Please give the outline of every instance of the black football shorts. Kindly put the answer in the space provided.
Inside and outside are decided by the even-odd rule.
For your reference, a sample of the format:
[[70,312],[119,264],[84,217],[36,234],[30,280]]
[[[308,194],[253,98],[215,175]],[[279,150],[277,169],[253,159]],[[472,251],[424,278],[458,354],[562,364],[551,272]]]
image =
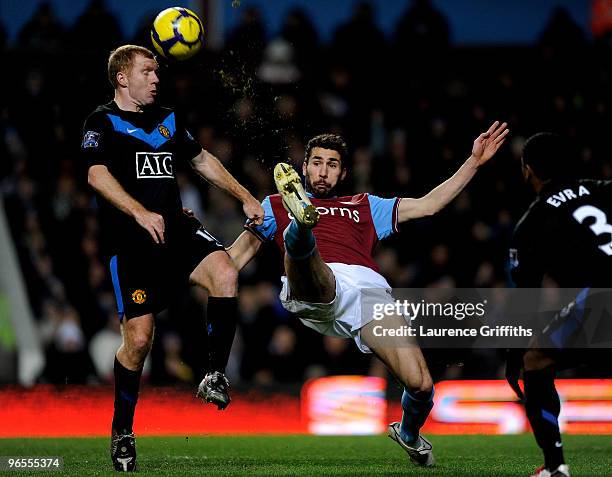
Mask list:
[[184,215],[176,225],[165,230],[165,244],[146,243],[139,247],[134,246],[119,252],[110,258],[110,270],[117,303],[119,321],[124,315],[128,319],[147,314],[162,311],[188,286],[190,274],[206,256],[217,251],[225,251],[224,247],[209,233],[195,217],[188,217]]
[[548,325],[543,330],[537,341],[538,345],[544,353],[554,359],[559,370],[574,367],[581,364],[596,366],[603,356],[608,357],[604,362],[608,364],[611,351],[612,337],[612,293],[611,289],[591,288],[584,288],[579,292],[574,300],[557,313]]

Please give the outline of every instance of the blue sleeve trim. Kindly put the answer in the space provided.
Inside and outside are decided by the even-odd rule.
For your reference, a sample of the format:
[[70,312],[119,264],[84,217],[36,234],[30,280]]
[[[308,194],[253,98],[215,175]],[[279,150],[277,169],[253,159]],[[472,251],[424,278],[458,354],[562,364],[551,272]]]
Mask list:
[[393,231],[395,233],[399,232],[399,208],[401,200],[401,198],[397,198],[396,197],[395,202],[393,209],[392,225]]
[[262,202],[262,206],[264,210],[264,217],[262,225],[250,226],[247,221],[245,228],[254,234],[257,238],[263,242],[269,241],[273,239],[277,230],[277,224],[272,209],[269,197],[266,197]]
[[397,232],[398,208],[399,199],[395,198],[387,199],[372,195],[368,195],[372,219],[379,241],[391,235],[392,233]]

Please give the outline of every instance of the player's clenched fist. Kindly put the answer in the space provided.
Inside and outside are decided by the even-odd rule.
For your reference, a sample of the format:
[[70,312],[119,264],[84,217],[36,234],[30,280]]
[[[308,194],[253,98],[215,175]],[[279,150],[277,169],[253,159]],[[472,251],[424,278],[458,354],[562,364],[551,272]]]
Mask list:
[[163,217],[159,214],[143,209],[143,210],[135,214],[135,220],[139,225],[149,232],[155,243],[164,243],[165,241],[164,237],[165,225]]
[[257,225],[261,225],[263,222],[264,212],[263,208],[259,202],[254,198],[252,197],[243,203],[243,210],[245,214],[252,224]]

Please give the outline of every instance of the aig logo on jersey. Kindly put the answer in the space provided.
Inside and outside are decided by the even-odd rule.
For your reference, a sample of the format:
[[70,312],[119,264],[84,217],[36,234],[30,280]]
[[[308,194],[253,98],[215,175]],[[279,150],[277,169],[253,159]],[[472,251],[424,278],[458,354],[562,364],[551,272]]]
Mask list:
[[174,178],[172,159],[172,153],[168,152],[158,152],[154,153],[146,152],[136,152],[136,171],[138,179]]

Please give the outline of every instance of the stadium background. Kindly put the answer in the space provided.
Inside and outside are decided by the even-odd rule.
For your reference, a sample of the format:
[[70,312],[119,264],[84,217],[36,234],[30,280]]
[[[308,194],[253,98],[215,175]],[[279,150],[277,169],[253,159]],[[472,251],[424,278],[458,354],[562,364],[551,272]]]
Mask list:
[[[259,198],[274,192],[270,169],[281,158],[300,164],[308,137],[327,130],[344,134],[351,148],[351,174],[345,191],[371,192],[384,196],[420,196],[453,172],[467,156],[476,135],[495,118],[508,121],[513,134],[505,146],[453,203],[439,215],[402,226],[401,233],[382,243],[375,258],[393,287],[491,287],[507,285],[506,257],[511,230],[531,199],[517,165],[524,139],[539,130],[553,130],[572,138],[587,176],[612,179],[610,125],[612,4],[608,1],[522,2],[449,2],[336,2],[328,9],[327,2],[244,2],[237,8],[221,0],[188,3],[204,17],[211,44],[192,62],[162,66],[162,102],[176,107],[187,118],[192,134]],[[2,246],[13,252],[25,289],[36,345],[44,357],[24,371],[9,297],[20,280],[2,263],[0,297],[0,383],[4,383],[3,403],[17,403],[29,392],[55,393],[58,388],[44,385],[76,385],[62,390],[87,396],[107,393],[112,379],[112,358],[120,340],[113,292],[107,267],[100,259],[95,204],[86,181],[86,166],[78,157],[82,122],[90,111],[113,96],[104,71],[109,50],[126,41],[151,47],[147,34],[154,13],[173,2],[94,2],[0,2],[0,53],[6,70],[0,78],[0,188],[12,244]],[[279,256],[267,247],[241,274],[240,302],[241,320],[227,373],[239,394],[298,396],[305,380],[333,375],[367,375],[389,379],[382,365],[357,351],[352,341],[323,337],[302,326],[282,309],[277,299]],[[199,380],[204,356],[203,305],[206,297],[194,290],[159,317],[155,343],[145,376],[148,385],[171,386],[190,394]],[[178,175],[183,201],[226,246],[242,231],[243,216],[239,203],[183,170]],[[431,355],[435,379],[498,379],[503,375],[501,354],[497,350]],[[606,377],[610,371],[581,369],[569,377]],[[13,386],[17,383],[42,385],[29,391]],[[389,396],[399,396],[399,388],[391,382]]]

